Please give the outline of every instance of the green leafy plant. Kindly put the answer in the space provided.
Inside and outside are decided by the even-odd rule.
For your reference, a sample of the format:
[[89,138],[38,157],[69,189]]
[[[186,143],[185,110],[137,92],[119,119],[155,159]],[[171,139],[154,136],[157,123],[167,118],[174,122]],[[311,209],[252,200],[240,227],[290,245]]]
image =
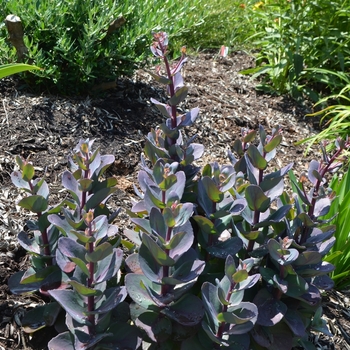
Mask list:
[[[189,35],[196,32],[196,28],[204,22],[211,15],[211,11],[217,6],[216,1],[204,4],[199,0],[184,0],[166,1],[162,0],[126,1],[102,0],[82,1],[68,0],[63,2],[59,0],[44,0],[37,2],[22,0],[0,0],[0,13],[4,19],[8,14],[15,14],[21,17],[24,27],[25,36],[24,40],[28,50],[28,59],[46,69],[25,80],[32,87],[62,93],[91,93],[91,88],[98,86],[102,83],[114,81],[118,77],[132,74],[135,68],[145,63],[145,51],[148,42],[147,38],[152,30],[160,30],[160,25],[174,36],[174,46],[176,47],[182,36]],[[11,46],[0,41],[1,48],[4,53],[0,59],[7,63],[9,58],[15,59],[15,54]],[[4,25],[1,30],[4,38],[7,34]],[[201,34],[194,34],[197,39],[201,39]],[[219,10],[224,14],[224,9]],[[172,20],[177,17],[177,21]]]
[[314,143],[327,139],[332,140],[339,136],[343,138],[347,137],[350,127],[350,98],[349,94],[350,90],[350,84],[347,84],[338,94],[326,97],[320,100],[315,106],[326,104],[331,101],[342,101],[342,103],[330,105],[314,113],[306,115],[311,117],[322,116],[319,124],[325,127],[317,134],[297,142],[297,144],[308,143],[305,153],[308,153]]
[[329,213],[321,219],[328,220],[332,220],[331,223],[335,225],[336,229],[334,235],[336,239],[335,243],[328,255],[326,257],[326,261],[333,263],[336,267],[334,271],[330,275],[334,282],[337,289],[343,289],[350,284],[350,274],[349,261],[350,257],[349,252],[350,246],[349,237],[350,229],[349,231],[350,223],[350,197],[349,193],[350,187],[350,178],[348,170],[341,179],[338,174],[334,175],[329,185],[333,192],[334,199],[332,200],[332,204]]
[[251,74],[255,77],[262,76],[262,81],[256,87],[261,90],[280,94],[289,93],[296,98],[302,98],[306,96],[315,102],[328,90],[332,93],[339,90],[344,81],[332,73],[345,74],[349,67],[349,61],[345,58],[349,55],[350,31],[350,25],[348,19],[349,4],[341,0],[332,1],[323,0],[319,1],[279,2],[262,1],[258,7],[248,1],[246,5],[246,12],[250,12],[249,18],[251,22],[256,23],[256,32],[252,36],[253,43],[258,49],[256,67],[242,72],[244,74]]
[[22,64],[18,63],[20,64],[11,64],[1,65],[0,68],[0,79],[14,74],[26,71],[33,70],[40,70],[40,68],[38,67],[26,64]]
[[[335,227],[321,218],[329,213],[333,198],[326,187],[325,177],[341,167],[340,156],[350,145],[348,141],[337,140],[334,154],[328,154],[323,147],[323,160],[310,162],[307,177],[298,180],[292,177],[293,195],[289,197],[284,186],[284,180],[293,164],[272,171],[270,165],[282,140],[282,131],[279,126],[267,133],[261,125],[258,132],[242,128],[242,138],[235,140],[229,153],[230,164],[223,165],[213,162],[200,168],[193,163],[202,156],[205,147],[194,142],[195,136],[187,138],[184,130],[198,119],[199,107],[179,115],[179,107],[189,91],[184,84],[181,69],[186,62],[185,49],[177,62],[171,63],[168,58],[168,35],[164,32],[153,33],[152,54],[165,64],[150,75],[166,86],[169,97],[167,103],[151,99],[166,120],[147,135],[135,192],[140,198],[128,212],[135,226],[133,230],[124,229],[125,240],[119,237],[115,226],[110,224],[113,216],[106,207],[106,202],[115,189],[116,179],[100,177],[114,160],[114,156],[101,156],[98,151],[91,152],[92,141],[79,141],[69,162],[71,170],[63,173],[61,182],[71,197],[53,207],[48,206],[48,186],[42,178],[34,179],[34,170],[30,162],[16,158],[20,169],[12,174],[13,183],[29,194],[18,204],[38,214],[38,220],[29,224],[35,235],[31,239],[24,233],[19,233],[19,242],[32,254],[32,267],[10,279],[10,288],[15,292],[39,289],[55,300],[44,309],[34,309],[23,321],[30,326],[29,319],[43,326],[56,324],[62,307],[65,312],[65,326],[60,325],[60,334],[51,340],[49,347],[55,349],[108,349],[112,348],[151,349],[211,350],[220,348],[289,350],[297,346],[315,350],[309,339],[310,331],[330,333],[322,316],[322,291],[335,285],[328,275],[335,267],[324,259],[334,244]],[[120,244],[124,245],[126,256],[124,265]]]

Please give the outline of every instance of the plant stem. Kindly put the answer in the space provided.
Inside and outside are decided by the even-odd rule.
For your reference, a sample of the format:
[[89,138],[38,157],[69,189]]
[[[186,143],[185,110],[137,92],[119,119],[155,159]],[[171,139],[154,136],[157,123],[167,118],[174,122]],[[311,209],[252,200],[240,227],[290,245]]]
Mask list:
[[[49,242],[47,228],[45,228],[41,233],[42,243],[43,241],[44,255],[48,257],[52,256],[51,255],[51,252]],[[50,257],[52,258],[46,260],[46,264],[47,266],[51,266],[53,263],[53,257]],[[28,182],[32,193],[35,194],[34,191],[34,185],[33,187],[32,181],[30,181]],[[37,215],[39,221],[42,214],[42,213],[38,213]]]
[[[161,289],[161,295],[166,295],[169,291],[169,285],[167,284],[162,284]],[[163,278],[169,276],[169,266],[164,266],[162,267],[163,273]],[[169,242],[171,238],[172,232],[172,228],[168,227],[167,233],[166,236],[166,242]],[[165,252],[168,256],[169,254],[169,249],[165,249]]]
[[[89,277],[87,282],[87,286],[90,288],[92,287],[94,279],[94,275],[95,263],[93,262],[89,262],[88,265],[89,273]],[[90,335],[95,333],[95,315],[93,314],[89,314],[88,317],[88,321],[92,324],[88,326],[89,331]],[[88,305],[88,312],[90,312],[94,311],[95,305],[94,300],[94,296],[89,296],[87,297]],[[89,221],[88,228],[88,235],[91,237],[93,233],[92,227],[92,223],[90,222]],[[94,243],[90,242],[88,248],[90,254],[94,251]]]

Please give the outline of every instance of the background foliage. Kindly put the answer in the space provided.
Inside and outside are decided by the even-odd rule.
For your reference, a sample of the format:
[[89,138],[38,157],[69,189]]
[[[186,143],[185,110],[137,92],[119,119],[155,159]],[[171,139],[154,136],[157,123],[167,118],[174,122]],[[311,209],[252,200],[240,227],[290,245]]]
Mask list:
[[[29,59],[37,65],[44,68],[44,72],[38,73],[34,83],[63,93],[74,93],[85,92],[97,82],[113,80],[117,76],[131,73],[145,58],[147,39],[152,31],[157,31],[161,28],[178,37],[189,32],[194,32],[193,28],[201,24],[212,13],[214,2],[203,4],[198,0],[192,1],[166,1],[162,0],[130,1],[122,1],[104,0],[100,1],[52,0],[35,1],[19,0],[0,0],[0,15],[4,20],[8,14],[14,14],[20,17],[25,27],[25,42],[29,49]],[[0,63],[5,64],[16,59],[15,51],[5,39],[7,34],[4,24],[1,31],[0,48]],[[114,32],[108,35],[107,31],[110,23],[122,16],[126,22]]]

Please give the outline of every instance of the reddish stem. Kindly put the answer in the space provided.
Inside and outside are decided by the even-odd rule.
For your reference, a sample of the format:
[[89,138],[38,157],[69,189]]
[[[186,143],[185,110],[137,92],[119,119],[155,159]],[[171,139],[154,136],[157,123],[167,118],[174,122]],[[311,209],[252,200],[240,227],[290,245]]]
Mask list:
[[[95,263],[93,262],[89,262],[88,265],[89,273],[89,277],[87,283],[87,285],[90,289],[93,285],[94,279],[94,275]],[[89,314],[88,317],[88,321],[92,324],[88,327],[89,329],[89,333],[94,335],[95,331],[95,315],[93,314]],[[95,305],[94,300],[94,296],[88,296],[87,299],[88,312],[90,312],[94,311]],[[88,236],[92,236],[93,232],[92,228],[92,224],[93,223],[89,222],[88,227]],[[94,243],[90,242],[88,248],[90,254],[94,251]]]

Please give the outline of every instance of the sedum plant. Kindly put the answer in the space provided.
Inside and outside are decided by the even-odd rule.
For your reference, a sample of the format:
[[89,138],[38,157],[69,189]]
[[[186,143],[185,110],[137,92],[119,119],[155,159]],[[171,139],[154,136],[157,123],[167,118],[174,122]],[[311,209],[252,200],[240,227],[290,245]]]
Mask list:
[[[205,165],[201,170],[194,162],[203,155],[204,146],[193,142],[196,137],[188,138],[182,130],[195,122],[200,112],[197,107],[183,114],[177,113],[188,92],[181,75],[181,69],[187,60],[184,48],[178,62],[171,64],[167,58],[168,38],[165,32],[153,34],[152,54],[164,62],[164,70],[160,65],[152,75],[157,81],[166,85],[169,96],[167,103],[151,99],[166,120],[147,135],[135,192],[140,198],[128,212],[135,226],[133,230],[124,229],[125,240],[117,236],[117,228],[111,224],[115,214],[108,211],[106,202],[115,189],[116,179],[102,177],[106,169],[114,160],[113,156],[101,156],[97,150],[92,153],[93,140],[80,141],[69,161],[71,171],[63,172],[62,183],[71,196],[56,206],[48,206],[48,184],[42,179],[34,179],[34,167],[27,161],[17,159],[20,169],[12,174],[13,182],[29,194],[18,204],[38,214],[38,220],[29,223],[35,235],[31,240],[24,232],[19,235],[20,244],[32,254],[32,268],[12,278],[10,286],[14,292],[40,289],[55,301],[46,306],[47,310],[37,309],[29,312],[24,322],[31,329],[34,322],[45,325],[56,325],[60,334],[49,342],[49,349],[154,349],[209,350],[222,348],[251,350],[288,350],[298,346],[307,349],[316,349],[309,338],[312,331],[330,333],[322,317],[322,290],[333,288],[333,281],[327,276],[335,267],[324,259],[333,246],[335,229],[326,218],[333,200],[326,184],[327,174],[334,173],[342,164],[339,156],[350,146],[349,141],[337,140],[335,153],[330,156],[322,146],[322,161],[313,160],[306,175],[297,180],[291,171],[292,163],[280,169],[274,169],[271,163],[282,140],[282,128],[276,127],[268,134],[261,125],[258,132],[242,128],[242,138],[235,140],[229,153],[230,164],[220,165],[216,162]],[[289,196],[284,185],[284,177],[289,174],[292,181],[293,194]],[[59,324],[58,317],[61,306],[65,313],[65,325]],[[120,243],[124,245],[127,255],[124,261]]]
[[[333,283],[327,275],[335,268],[323,259],[334,243],[334,228],[317,219],[329,211],[331,200],[324,185],[325,175],[339,167],[338,156],[350,144],[339,141],[337,152],[331,157],[324,152],[323,162],[311,161],[308,177],[311,190],[307,191],[303,181],[295,181],[295,192],[291,198],[284,189],[284,178],[292,168],[292,164],[276,171],[269,171],[268,165],[276,155],[276,150],[282,139],[282,130],[277,126],[269,136],[261,126],[258,132],[242,129],[242,140],[236,140],[229,155],[231,165],[219,166],[216,162],[206,165],[201,172],[192,162],[203,154],[203,147],[186,139],[182,132],[183,126],[190,126],[198,116],[198,108],[179,116],[177,106],[185,99],[188,90],[183,84],[180,69],[186,59],[183,55],[173,67],[167,60],[167,34],[156,33],[151,51],[164,62],[164,74],[159,67],[153,77],[167,86],[169,100],[166,104],[152,100],[166,119],[164,123],[148,134],[145,147],[146,159],[142,158],[142,168],[138,178],[141,191],[136,190],[141,200],[129,211],[137,230],[124,232],[132,240],[137,251],[125,261],[131,272],[126,278],[126,287],[133,301],[132,308],[137,309],[132,315],[134,322],[144,331],[145,337],[156,348],[193,348],[210,349],[222,347],[249,349],[290,349],[294,346],[313,347],[308,338],[312,330],[330,333],[322,320],[321,290],[332,288]],[[189,312],[195,322],[191,322],[185,340],[182,326],[187,325]],[[189,298],[194,300],[190,303],[184,302]]]

